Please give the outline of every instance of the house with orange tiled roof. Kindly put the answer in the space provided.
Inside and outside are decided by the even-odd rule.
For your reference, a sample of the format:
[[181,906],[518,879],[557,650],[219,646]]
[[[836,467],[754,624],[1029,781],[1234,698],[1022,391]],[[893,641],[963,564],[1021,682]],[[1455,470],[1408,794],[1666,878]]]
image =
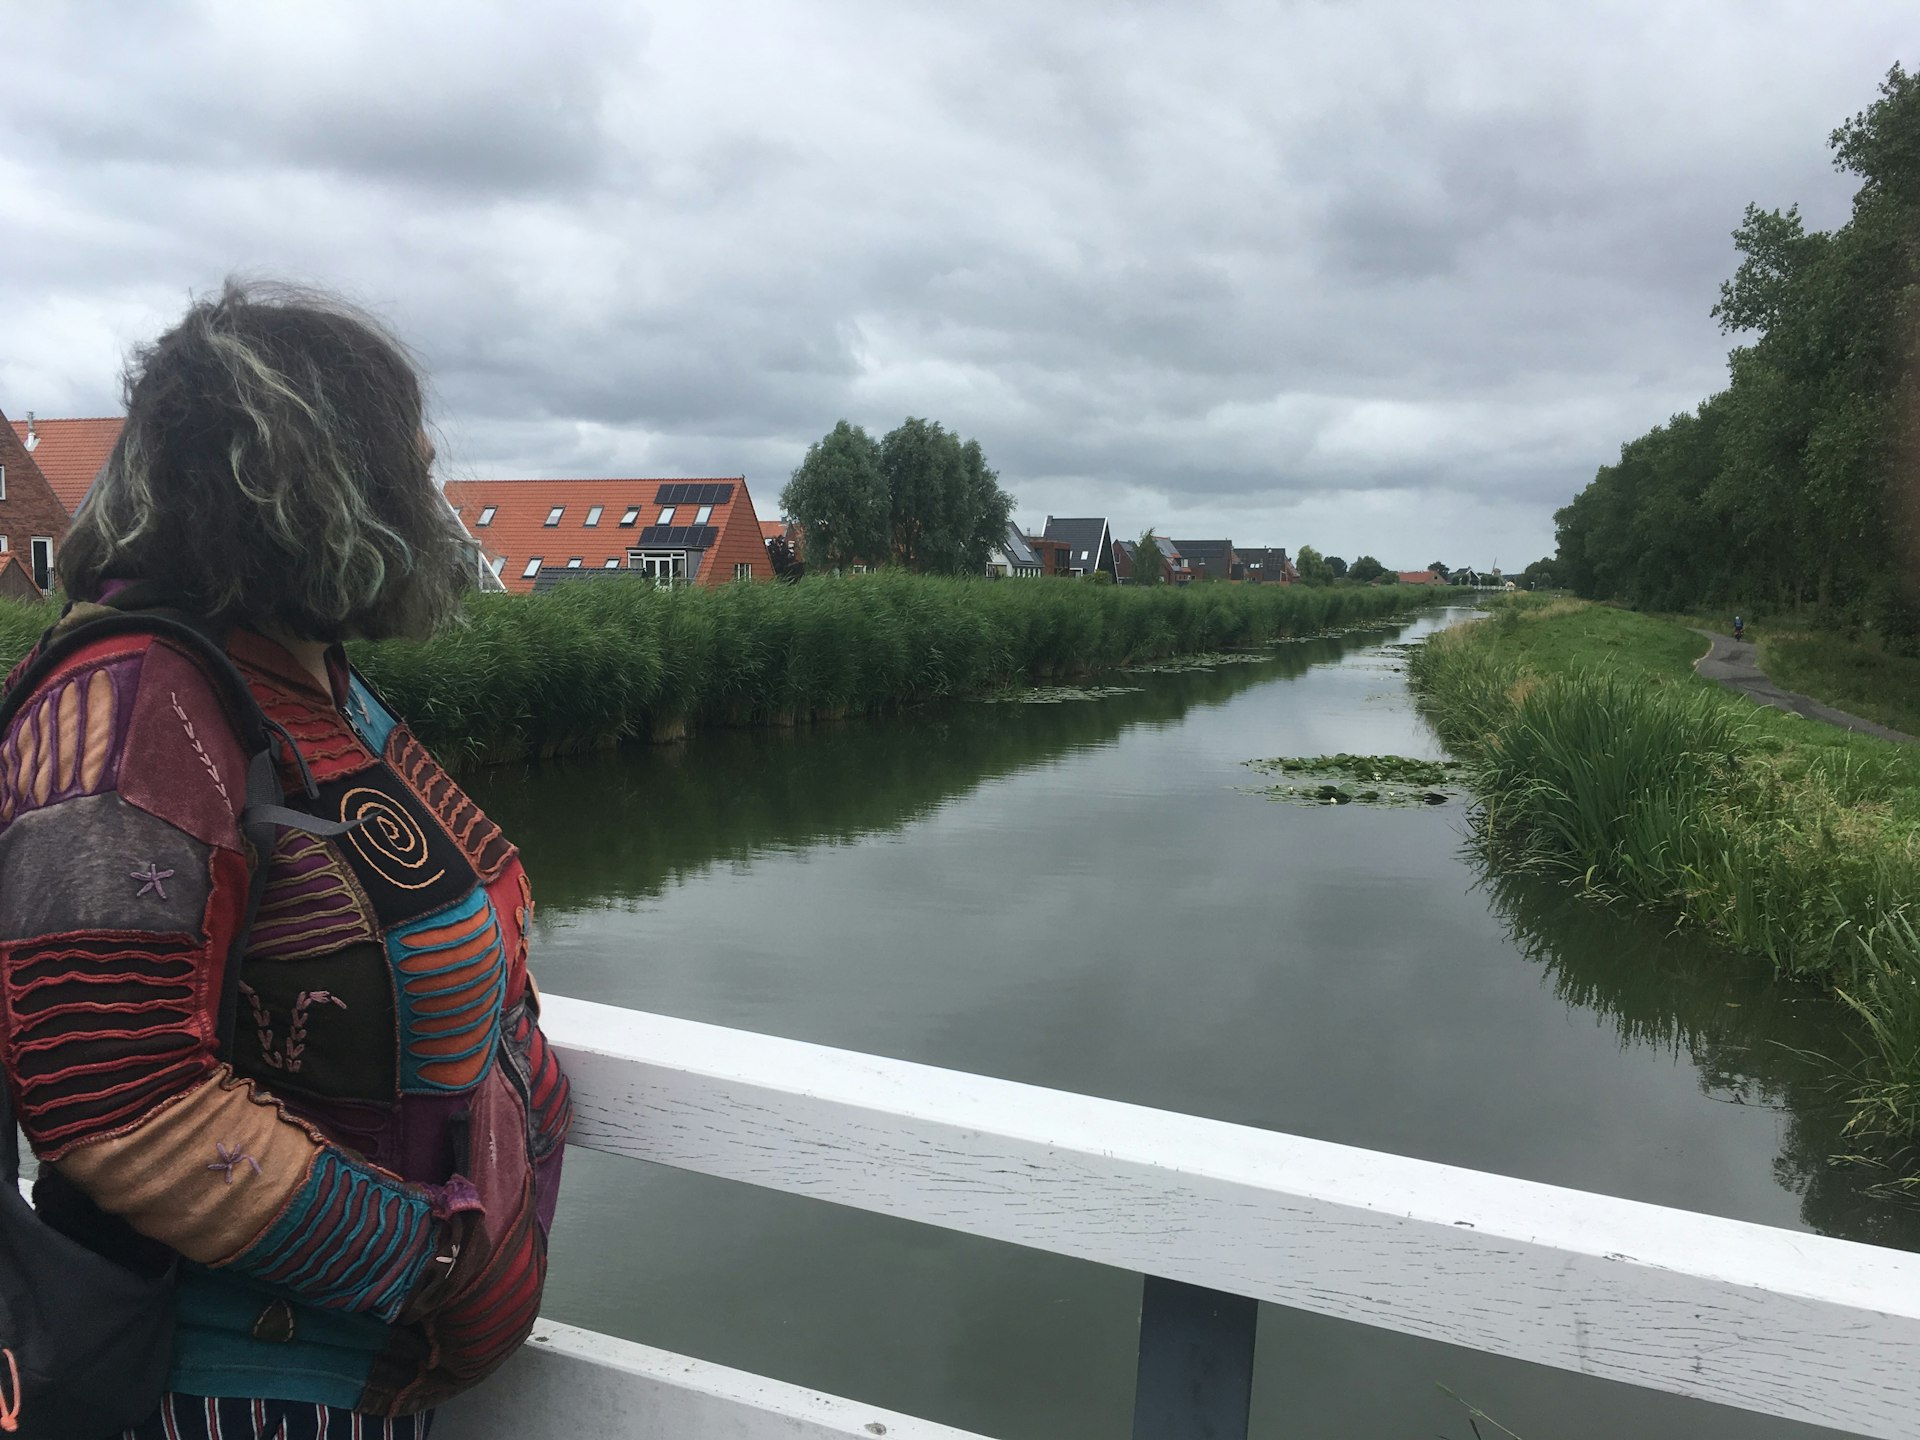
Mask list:
[[717,586],[737,579],[766,580],[773,576],[761,525],[743,476],[686,480],[655,478],[492,480],[447,481],[445,495],[509,592],[526,593],[590,575],[652,578],[660,583]]
[[[35,595],[50,589],[54,582],[54,564],[57,548],[68,528],[69,514],[15,428],[0,414],[0,555],[17,557]],[[8,594],[20,594],[22,588],[16,583],[7,587]]]
[[38,419],[29,411],[26,420],[10,422],[16,438],[27,449],[68,515],[74,514],[117,442],[125,421],[119,417]]

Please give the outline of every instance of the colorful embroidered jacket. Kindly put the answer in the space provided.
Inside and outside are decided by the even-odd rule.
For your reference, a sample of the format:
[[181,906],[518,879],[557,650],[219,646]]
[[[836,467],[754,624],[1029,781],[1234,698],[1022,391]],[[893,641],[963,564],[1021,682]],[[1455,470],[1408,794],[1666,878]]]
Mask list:
[[23,1128],[42,1161],[99,1207],[182,1255],[174,1389],[197,1394],[311,1401],[386,1414],[419,1410],[480,1379],[522,1341],[537,1312],[569,1106],[567,1086],[540,1032],[525,960],[531,897],[516,851],[335,653],[329,695],[277,644],[236,631],[228,647],[268,716],[290,735],[320,798],[306,799],[301,769],[282,756],[289,802],[329,819],[365,822],[334,840],[282,828],[245,959],[231,1065],[216,1054],[221,970],[247,903],[249,857],[237,824],[245,762],[210,677],[173,642],[139,634],[95,641],[64,663],[23,709],[0,749],[0,1050]]

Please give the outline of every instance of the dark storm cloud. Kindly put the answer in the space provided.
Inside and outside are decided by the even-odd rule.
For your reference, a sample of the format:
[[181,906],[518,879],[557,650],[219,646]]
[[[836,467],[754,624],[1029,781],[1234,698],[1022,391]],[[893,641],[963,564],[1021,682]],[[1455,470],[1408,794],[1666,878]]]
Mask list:
[[1803,202],[1819,225],[1842,219],[1848,185],[1827,168],[1825,132],[1864,102],[1907,38],[1902,5],[1483,5],[1469,12],[1374,0],[1363,3],[898,7],[871,4],[545,7],[427,6],[41,8],[11,24],[18,79],[0,99],[0,183],[13,199],[1,288],[0,407],[73,414],[110,408],[117,357],[231,269],[330,283],[388,317],[424,355],[456,468],[476,474],[747,473],[765,509],[807,444],[843,415],[881,429],[914,412],[979,437],[1027,516],[1105,510],[1129,533],[1149,523],[1424,562],[1423,548],[1524,560],[1550,546],[1550,514],[1626,439],[1718,386],[1728,343],[1708,316],[1742,205]]

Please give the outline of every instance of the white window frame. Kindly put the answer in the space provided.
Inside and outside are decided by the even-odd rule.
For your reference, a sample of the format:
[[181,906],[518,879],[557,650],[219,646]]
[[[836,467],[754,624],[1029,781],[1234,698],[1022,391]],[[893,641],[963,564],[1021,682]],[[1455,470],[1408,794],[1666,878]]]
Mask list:
[[733,578],[737,581],[752,579],[753,566],[751,562],[735,562],[733,566]]
[[572,569],[578,569],[582,567],[583,563],[583,557],[570,557],[565,568]]
[[[45,592],[51,589],[54,576],[54,541],[52,537],[34,535],[30,540],[30,569],[36,585]],[[44,553],[44,567],[41,560]],[[44,568],[44,579],[41,575]]]
[[672,525],[677,506],[669,505],[663,507],[656,523],[660,525]]
[[618,556],[608,559],[605,563],[603,568],[610,570],[620,568],[622,563]]
[[662,585],[684,584],[688,581],[687,568],[688,551],[682,550],[649,550],[633,549],[628,551],[628,568],[641,572]]
[[550,528],[558,526],[564,514],[565,506],[559,505],[551,508],[544,522],[544,527]]
[[475,524],[477,528],[490,526],[497,512],[497,506],[487,505],[482,508]]
[[535,556],[529,559],[521,575],[521,579],[531,579],[536,577],[540,571],[543,561],[542,557]]
[[702,505],[697,509],[693,524],[699,526],[704,526],[709,523],[714,506],[710,505]]
[[598,527],[604,509],[603,505],[594,505],[589,507],[584,523],[584,528],[593,528]]
[[4,464],[0,464],[0,501],[6,500],[6,472]]
[[629,506],[618,523],[622,527],[633,527],[637,522],[642,506]]

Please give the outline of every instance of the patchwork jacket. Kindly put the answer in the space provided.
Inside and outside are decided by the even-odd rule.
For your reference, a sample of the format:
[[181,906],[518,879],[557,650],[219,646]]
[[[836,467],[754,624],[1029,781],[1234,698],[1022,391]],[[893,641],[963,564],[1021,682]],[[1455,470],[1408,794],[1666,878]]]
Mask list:
[[[542,1036],[526,964],[531,894],[516,851],[335,651],[329,694],[278,644],[236,630],[227,645],[265,712],[299,753],[281,756],[289,802],[328,819],[363,822],[334,840],[282,828],[272,856],[250,857],[238,826],[245,762],[212,681],[188,653],[152,635],[116,636],[88,644],[44,682],[0,745],[0,1054],[24,1132],[56,1182],[182,1256],[174,1389],[200,1395],[303,1400],[386,1414],[416,1412],[479,1380],[520,1344],[537,1314],[569,1109],[568,1086]],[[240,976],[238,1022],[229,1061],[217,1053],[222,970],[247,904],[251,859],[270,867]]]

